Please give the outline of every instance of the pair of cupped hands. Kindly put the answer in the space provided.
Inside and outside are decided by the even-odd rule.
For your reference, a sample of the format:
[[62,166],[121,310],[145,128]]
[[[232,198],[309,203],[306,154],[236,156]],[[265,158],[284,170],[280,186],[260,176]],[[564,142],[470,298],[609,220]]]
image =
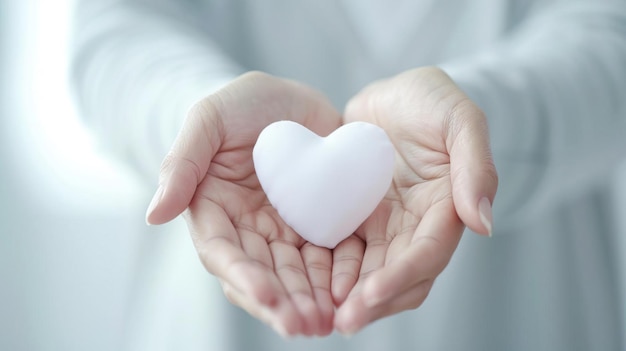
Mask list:
[[[482,111],[465,95],[443,71],[435,67],[422,67],[368,85],[349,101],[342,116],[320,92],[299,83],[257,72],[244,74],[219,91],[199,101],[191,110],[170,152],[163,161],[158,189],[149,207],[146,220],[151,224],[163,224],[183,213],[199,256],[206,270],[218,278],[228,300],[269,325],[282,336],[307,335],[328,336],[334,329],[343,334],[353,334],[375,320],[422,305],[437,277],[448,263],[466,226],[479,234],[492,235],[492,203],[497,189],[497,176],[490,150],[487,123]],[[252,158],[252,151],[258,136],[265,127],[278,120],[292,120],[325,137],[345,123],[363,121],[378,125],[386,131],[396,150],[393,181],[387,194],[373,213],[354,233],[333,249],[318,247],[304,240],[282,220],[269,202],[256,176]]]

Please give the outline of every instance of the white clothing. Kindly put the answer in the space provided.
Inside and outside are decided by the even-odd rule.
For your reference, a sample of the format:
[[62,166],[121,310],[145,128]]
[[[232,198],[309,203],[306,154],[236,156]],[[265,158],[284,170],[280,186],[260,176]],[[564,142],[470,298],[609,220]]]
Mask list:
[[[617,263],[614,242],[607,176],[626,151],[626,1],[553,1],[475,0],[316,1],[86,0],[79,6],[75,61],[75,81],[85,117],[116,154],[134,164],[153,184],[161,160],[172,143],[188,107],[241,73],[253,69],[302,81],[328,94],[339,109],[367,83],[422,65],[440,65],[487,114],[500,185],[494,206],[495,238],[490,240],[466,234],[447,269],[441,274],[423,307],[377,322],[347,341],[336,335],[324,339],[283,341],[270,330],[233,307],[226,308],[227,335],[204,335],[195,342],[181,331],[203,329],[194,315],[194,326],[182,325],[175,318],[184,318],[155,301],[153,307],[137,309],[134,313],[158,315],[172,324],[150,324],[151,317],[137,317],[141,324],[129,325],[129,345],[145,345],[152,336],[175,349],[179,339],[192,349],[210,349],[214,339],[222,337],[235,349],[310,349],[367,350],[390,349],[450,350],[624,350],[625,292],[618,290],[625,271]],[[194,305],[207,303],[190,300],[184,310],[194,314]],[[164,256],[155,253],[150,265],[160,266]],[[202,283],[196,289],[209,289]]]

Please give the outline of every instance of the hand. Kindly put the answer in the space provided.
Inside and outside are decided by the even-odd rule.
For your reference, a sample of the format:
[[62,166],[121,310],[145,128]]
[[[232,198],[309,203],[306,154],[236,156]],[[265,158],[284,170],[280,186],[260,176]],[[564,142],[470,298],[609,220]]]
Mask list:
[[340,126],[341,116],[321,94],[299,84],[260,73],[247,73],[220,91],[200,101],[191,111],[171,151],[164,161],[160,175],[160,186],[147,212],[147,222],[154,224],[165,223],[186,210],[185,218],[201,260],[208,271],[219,278],[225,294],[230,301],[271,326],[282,335],[326,335],[332,332],[334,308],[330,292],[332,257],[332,251],[309,244],[286,225],[268,201],[257,179],[252,162],[252,149],[261,130],[272,122],[285,119],[295,121],[321,135],[327,135]]
[[483,114],[442,71],[436,68],[422,68],[403,73],[391,79],[374,83],[367,87],[350,101],[345,112],[344,123],[360,120],[376,124],[385,129],[397,151],[392,187],[382,202],[355,234],[335,247],[332,283],[332,293],[335,303],[340,306],[335,314],[335,326],[341,333],[352,334],[374,320],[408,309],[417,308],[425,299],[435,279],[446,266],[457,246],[465,225],[477,233],[491,235],[491,206],[497,187],[497,175],[491,158],[486,120]]

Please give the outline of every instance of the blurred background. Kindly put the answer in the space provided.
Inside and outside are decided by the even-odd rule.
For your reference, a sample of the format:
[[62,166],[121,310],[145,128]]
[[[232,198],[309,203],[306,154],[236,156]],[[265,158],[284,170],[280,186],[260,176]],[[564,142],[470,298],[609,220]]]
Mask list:
[[135,227],[144,226],[141,209],[147,191],[120,165],[104,157],[76,114],[72,104],[67,82],[68,54],[67,47],[72,1],[0,0],[0,235],[0,350],[114,350],[122,332],[126,300],[124,287],[132,283],[130,270],[138,237],[133,235]]
[[[138,273],[134,268],[143,251],[154,241],[162,240],[160,227],[149,233],[144,220],[144,210],[157,183],[143,185],[122,165],[107,157],[76,114],[68,84],[68,35],[71,31],[72,0],[0,0],[0,350],[118,350],[129,320],[128,307],[134,297],[129,293]],[[192,261],[201,269],[192,250]]]
[[[145,236],[144,209],[156,184],[144,184],[130,171],[114,160],[107,158],[76,113],[68,86],[68,35],[71,31],[72,0],[0,0],[0,350],[114,350],[119,348],[127,324],[129,304],[138,303],[129,292],[139,275],[133,268],[143,251],[153,248],[151,242],[158,239]],[[626,163],[614,179],[619,183],[619,192],[615,197],[615,210],[626,214]],[[620,216],[623,242],[626,248],[626,216]],[[190,252],[197,269],[201,269],[194,254]]]

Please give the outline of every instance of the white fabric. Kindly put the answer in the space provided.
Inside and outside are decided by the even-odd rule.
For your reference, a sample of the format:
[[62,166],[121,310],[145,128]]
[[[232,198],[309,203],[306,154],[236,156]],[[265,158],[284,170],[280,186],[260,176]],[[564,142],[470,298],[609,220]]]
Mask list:
[[[180,340],[199,349],[210,349],[213,339],[222,337],[241,349],[335,349],[516,350],[623,350],[625,324],[623,319],[624,293],[620,288],[616,256],[625,254],[613,251],[614,229],[606,183],[614,164],[624,157],[626,146],[626,5],[624,1],[571,0],[567,1],[459,0],[433,1],[266,1],[84,0],[79,8],[74,77],[85,116],[113,151],[150,177],[156,177],[159,165],[191,103],[246,70],[256,69],[306,82],[328,94],[339,108],[366,83],[418,66],[438,64],[487,112],[494,154],[501,181],[494,208],[495,238],[490,240],[467,235],[421,309],[378,322],[348,341],[335,336],[321,340],[298,340],[285,344],[266,328],[232,307],[227,311],[230,333],[190,342],[184,325],[163,323],[172,310],[159,301],[131,312],[160,318],[140,317],[128,336],[135,349],[148,344],[149,335],[158,335],[162,345],[175,345]],[[157,251],[147,265],[159,267],[164,255]],[[189,307],[206,303],[189,298]],[[206,326],[220,317],[206,316]]]

